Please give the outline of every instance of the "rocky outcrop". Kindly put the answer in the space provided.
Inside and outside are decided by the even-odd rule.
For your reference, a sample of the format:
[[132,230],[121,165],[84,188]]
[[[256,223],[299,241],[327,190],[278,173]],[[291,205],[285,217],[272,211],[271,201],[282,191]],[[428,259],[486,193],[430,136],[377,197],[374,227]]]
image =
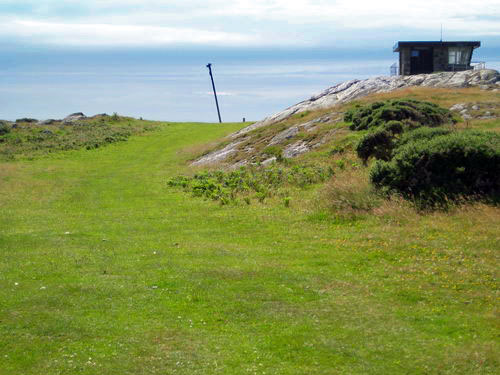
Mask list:
[[338,84],[329,88],[321,93],[288,108],[251,125],[233,134],[233,138],[237,137],[250,131],[257,128],[281,121],[291,116],[301,112],[326,108],[351,101],[366,96],[370,94],[388,92],[398,89],[414,86],[454,88],[462,88],[472,86],[486,86],[486,88],[498,88],[497,82],[500,82],[500,74],[497,70],[473,70],[458,72],[446,72],[406,76],[380,77],[371,78],[363,80],[353,80]]
[[62,120],[63,122],[63,124],[71,124],[78,121],[83,120],[87,118],[82,112],[78,112],[69,115]]
[[232,142],[223,148],[219,150],[214,151],[202,157],[191,164],[192,165],[200,165],[214,163],[221,161],[225,159],[230,155],[236,152],[236,148],[242,141],[236,141]]
[[39,121],[39,124],[42,125],[52,125],[57,123],[61,121],[60,120],[52,119],[46,119],[48,120]]
[[[406,76],[378,77],[361,80],[356,79],[338,84],[329,88],[321,93],[251,125],[228,136],[231,142],[221,149],[209,153],[195,161],[192,165],[199,165],[223,162],[227,158],[239,151],[238,147],[245,139],[251,130],[275,124],[301,112],[323,109],[364,97],[371,94],[388,92],[414,86],[442,88],[462,88],[474,86],[493,91],[498,90],[500,83],[500,75],[499,71],[486,69],[457,72],[446,72]],[[308,122],[285,129],[268,141],[267,146],[277,145],[287,141],[292,142],[283,149],[283,157],[290,158],[306,152],[322,143],[310,144],[301,140],[293,142],[293,138],[301,131],[312,132],[318,124],[327,122],[334,123],[341,121],[342,115],[338,113],[331,113]],[[458,112],[466,119],[476,110],[465,105],[451,109]],[[490,113],[485,113],[482,118],[493,115],[491,110]],[[248,159],[238,163],[248,162]],[[264,162],[271,162],[271,158]]]

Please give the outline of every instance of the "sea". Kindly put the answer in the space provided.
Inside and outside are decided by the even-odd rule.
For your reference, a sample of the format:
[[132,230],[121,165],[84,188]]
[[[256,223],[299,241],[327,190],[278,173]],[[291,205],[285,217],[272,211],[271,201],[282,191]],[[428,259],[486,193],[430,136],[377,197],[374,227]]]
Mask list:
[[[73,112],[82,112],[89,116],[101,113],[125,115],[152,120],[172,121],[214,122],[218,120],[210,77],[206,64],[211,63],[223,122],[257,121],[308,98],[335,84],[349,80],[390,75],[390,66],[399,59],[390,46],[386,49],[297,49],[202,49],[170,48],[166,50],[135,49],[131,50],[88,50],[47,48],[11,49],[0,56],[0,119],[13,120],[23,117],[30,117],[39,119],[62,118]],[[485,62],[487,68],[500,69],[500,52],[496,49],[479,49],[472,59]]]

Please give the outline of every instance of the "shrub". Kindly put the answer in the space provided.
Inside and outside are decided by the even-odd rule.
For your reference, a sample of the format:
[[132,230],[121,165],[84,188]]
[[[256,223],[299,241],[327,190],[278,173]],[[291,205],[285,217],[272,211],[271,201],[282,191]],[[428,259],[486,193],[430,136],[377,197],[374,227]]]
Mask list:
[[0,122],[0,136],[4,135],[9,133],[11,129],[10,128],[7,124],[3,123]]
[[369,133],[362,138],[357,144],[356,149],[357,154],[365,163],[371,157],[383,160],[389,160],[391,157],[393,148],[396,146],[396,136],[404,131],[405,127],[403,123],[399,121],[392,120],[385,124],[383,127]]
[[421,130],[408,133],[402,140],[401,144],[394,150],[392,159],[388,161],[377,161],[371,171],[370,179],[377,188],[400,193],[403,197],[411,199],[422,206],[433,206],[446,205],[448,201],[459,200],[465,198],[484,198],[498,200],[500,189],[500,136],[494,133],[465,131],[461,132],[449,132],[437,130]]
[[192,177],[180,176],[171,179],[166,183],[172,187],[181,187],[186,191],[190,191],[194,196],[203,197],[217,201],[223,204],[234,201],[237,195],[245,195],[244,200],[249,205],[251,200],[248,195],[252,194],[261,202],[277,193],[280,187],[285,186],[293,186],[304,188],[310,185],[324,181],[328,178],[333,175],[333,169],[324,167],[304,165],[299,165],[289,168],[285,168],[274,165],[266,167],[241,167],[240,169],[232,171],[215,171],[198,173]]
[[449,129],[440,127],[435,128],[421,127],[422,128],[415,129],[402,135],[398,142],[398,147],[411,142],[423,140],[429,140],[435,137],[440,136],[451,134],[453,130]]
[[427,126],[434,127],[453,122],[453,118],[451,112],[433,103],[408,99],[393,99],[382,102],[377,102],[365,105],[357,105],[347,111],[344,117],[344,121],[350,123],[351,130],[363,130],[375,128],[393,120],[402,122],[412,127]]
[[268,146],[263,150],[263,154],[276,157],[276,160],[279,161],[283,161],[282,151],[281,147],[277,146]]

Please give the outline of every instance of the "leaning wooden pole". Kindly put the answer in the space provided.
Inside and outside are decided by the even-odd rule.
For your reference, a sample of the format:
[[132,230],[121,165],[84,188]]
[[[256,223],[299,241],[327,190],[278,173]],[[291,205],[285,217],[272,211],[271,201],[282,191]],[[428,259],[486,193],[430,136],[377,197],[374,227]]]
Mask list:
[[211,78],[212,85],[215,99],[216,105],[219,121],[219,123],[222,123],[217,96],[216,91],[215,85],[211,68],[212,64],[210,63],[205,66],[209,69],[209,73]]

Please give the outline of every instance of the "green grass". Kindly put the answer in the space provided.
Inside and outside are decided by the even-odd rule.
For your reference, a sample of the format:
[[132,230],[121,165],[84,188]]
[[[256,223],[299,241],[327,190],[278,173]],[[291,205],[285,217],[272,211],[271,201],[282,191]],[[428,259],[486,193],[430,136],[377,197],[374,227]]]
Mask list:
[[168,178],[188,172],[185,163],[196,149],[240,128],[243,124],[158,124],[159,130],[102,148],[59,153],[55,158],[0,163],[0,375],[63,374],[498,374],[498,257],[500,225],[499,208],[476,205],[448,213],[418,214],[410,210],[386,208],[376,214],[351,217],[333,217],[316,199],[319,187],[292,195],[289,208],[281,203],[223,206],[167,187]]
[[36,123],[23,123],[17,124],[13,127],[9,125],[1,124],[0,131],[0,160],[18,160],[49,156],[60,151],[77,150],[83,148],[89,150],[105,146],[112,143],[126,141],[130,136],[144,133],[155,129],[153,123],[146,121],[116,115],[112,116],[100,116],[96,118],[90,118],[78,121],[71,124],[65,124],[59,121],[50,125],[43,125]]

